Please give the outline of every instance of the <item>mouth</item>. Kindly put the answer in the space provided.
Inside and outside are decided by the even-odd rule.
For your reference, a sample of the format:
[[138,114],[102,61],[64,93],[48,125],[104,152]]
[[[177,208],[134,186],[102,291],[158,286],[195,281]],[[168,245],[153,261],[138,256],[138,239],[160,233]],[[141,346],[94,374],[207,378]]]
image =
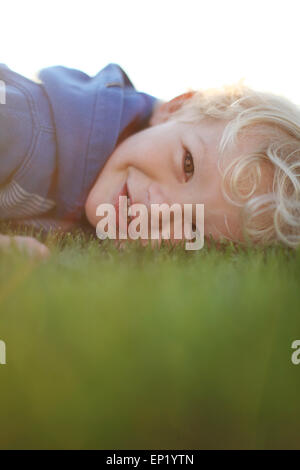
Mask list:
[[[116,197],[116,199],[113,205],[114,205],[116,213],[116,228],[119,229],[119,224],[123,230],[127,232],[128,226],[132,218],[132,217],[128,216],[128,208],[129,208],[131,204],[131,200],[130,195],[128,190],[127,181],[126,181],[119,192]],[[124,203],[122,203],[122,207],[120,207],[120,196],[124,196],[127,197],[127,206],[125,206],[126,211],[126,215],[124,212]],[[127,217],[127,220],[123,220]],[[120,218],[120,213],[121,215],[121,221]]]

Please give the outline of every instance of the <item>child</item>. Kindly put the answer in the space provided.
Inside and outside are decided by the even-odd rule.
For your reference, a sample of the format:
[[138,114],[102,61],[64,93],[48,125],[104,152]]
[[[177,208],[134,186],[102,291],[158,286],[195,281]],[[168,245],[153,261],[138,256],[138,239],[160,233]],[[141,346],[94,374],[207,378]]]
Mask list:
[[[84,205],[91,186],[114,148],[127,136],[140,130],[147,126],[154,106],[158,100],[152,96],[136,91],[125,72],[117,64],[109,64],[94,77],[90,77],[80,71],[61,67],[52,67],[42,70],[39,74],[39,84],[29,80],[14,72],[4,65],[0,65],[0,81],[5,99],[0,103],[0,219],[18,220],[23,224],[47,230],[52,228],[65,230],[84,220]],[[29,239],[14,238],[17,244],[30,245],[30,250],[35,251],[39,249],[38,243]],[[1,236],[0,245],[7,246],[11,239]]]
[[[295,248],[300,242],[300,110],[285,98],[267,93],[253,91],[241,84],[219,90],[193,91],[179,96],[167,103],[163,103],[148,95],[135,92],[127,76],[118,66],[111,64],[108,68],[118,68],[118,81],[109,78],[105,90],[112,90],[106,101],[101,95],[101,89],[88,84],[94,81],[80,72],[59,68],[47,69],[39,75],[42,82],[35,108],[48,119],[42,122],[39,130],[44,140],[34,172],[26,172],[34,188],[23,196],[23,202],[28,198],[31,213],[26,216],[36,215],[37,200],[45,215],[54,217],[63,224],[83,220],[85,211],[88,221],[95,227],[99,219],[95,209],[102,203],[115,204],[117,196],[125,189],[131,203],[142,203],[150,208],[154,203],[205,204],[205,236],[210,235],[217,240],[225,238],[239,242],[249,240],[266,244],[278,241]],[[49,179],[48,164],[45,160],[45,141],[47,150],[51,146],[55,170],[54,175]],[[24,106],[19,122],[19,129],[30,129],[28,115],[30,110]],[[120,92],[122,93],[124,120],[120,116]],[[74,94],[80,95],[79,108],[74,107]],[[85,102],[88,101],[89,119],[85,119]],[[23,191],[18,187],[10,191],[15,195]],[[10,218],[10,208],[6,207],[5,217]],[[16,138],[13,124],[10,139]],[[106,134],[114,135],[107,144]],[[24,212],[18,212],[12,217],[18,217]],[[9,182],[15,181],[11,172]],[[26,140],[24,148],[31,148]],[[14,152],[15,160],[21,154]],[[58,71],[63,79],[57,80]],[[25,169],[31,166],[30,159]]]
[[114,150],[91,190],[86,203],[86,215],[93,226],[97,224],[96,207],[103,202],[113,202],[116,195],[124,183],[131,203],[141,202],[149,206],[154,203],[205,204],[205,236],[211,235],[215,240],[226,239],[239,242],[248,241],[265,244],[281,242],[290,247],[298,247],[300,240],[300,109],[284,98],[270,93],[257,92],[246,87],[241,83],[218,90],[213,89],[202,92],[189,92],[159,106],[152,116],[149,127],[129,137]]

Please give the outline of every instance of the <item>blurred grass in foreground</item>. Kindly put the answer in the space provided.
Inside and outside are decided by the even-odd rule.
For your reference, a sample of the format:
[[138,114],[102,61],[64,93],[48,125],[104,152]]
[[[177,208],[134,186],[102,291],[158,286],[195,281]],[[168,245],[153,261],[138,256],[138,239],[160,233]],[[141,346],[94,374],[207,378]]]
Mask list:
[[120,253],[110,241],[85,240],[80,234],[65,238],[63,243],[53,235],[46,243],[52,247],[52,257],[45,262],[38,263],[21,254],[0,254],[0,338],[7,343],[7,365],[0,366],[0,448],[198,449],[223,448],[300,448],[300,367],[291,363],[291,343],[300,337],[299,295],[300,275],[300,253],[277,247],[267,249],[205,248],[197,252],[187,252],[181,248],[153,250],[130,244]]

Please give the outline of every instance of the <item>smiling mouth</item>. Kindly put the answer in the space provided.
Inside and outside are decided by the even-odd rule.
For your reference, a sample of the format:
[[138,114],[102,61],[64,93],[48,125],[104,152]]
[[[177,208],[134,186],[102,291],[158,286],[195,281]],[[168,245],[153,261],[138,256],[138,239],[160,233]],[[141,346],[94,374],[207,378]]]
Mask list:
[[[128,209],[131,205],[131,201],[128,189],[127,182],[127,180],[122,187],[120,191],[117,196],[117,198],[114,204],[115,209],[116,213],[116,225],[118,229],[119,227],[120,215],[120,196],[123,196],[127,197],[127,208],[126,213],[127,211],[126,232],[129,224],[132,219],[132,217],[128,215]],[[122,225],[122,221],[121,219],[121,223]]]

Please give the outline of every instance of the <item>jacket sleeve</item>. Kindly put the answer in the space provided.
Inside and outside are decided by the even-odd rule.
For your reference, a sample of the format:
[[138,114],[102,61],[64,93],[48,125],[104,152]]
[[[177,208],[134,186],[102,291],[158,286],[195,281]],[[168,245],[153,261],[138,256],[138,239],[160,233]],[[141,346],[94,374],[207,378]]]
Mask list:
[[18,84],[11,79],[9,72],[6,66],[0,64],[1,95],[2,97],[0,104],[0,185],[2,185],[9,179],[25,158],[31,143],[33,128],[33,120],[29,102],[24,92]]

